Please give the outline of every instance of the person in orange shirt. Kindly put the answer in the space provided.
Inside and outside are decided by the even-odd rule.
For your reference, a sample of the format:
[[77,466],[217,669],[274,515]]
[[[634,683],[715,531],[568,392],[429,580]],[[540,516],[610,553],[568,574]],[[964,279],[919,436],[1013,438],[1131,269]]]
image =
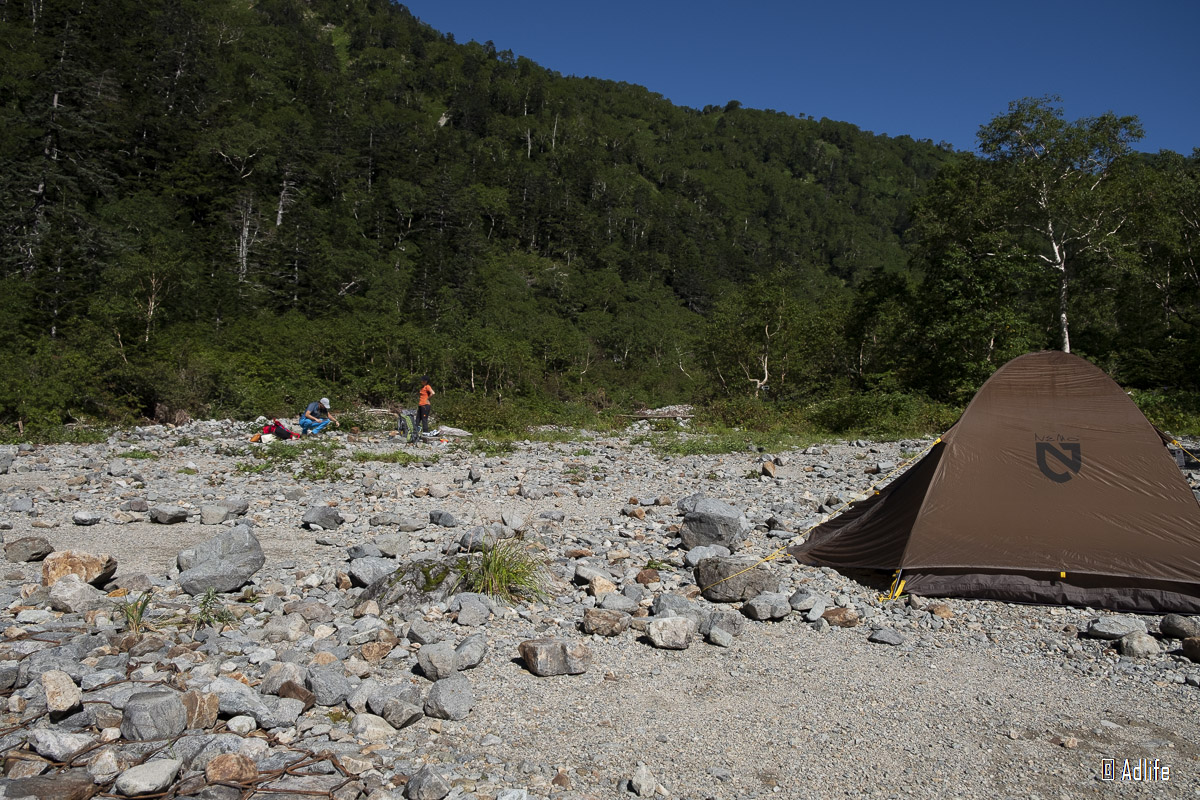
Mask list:
[[430,384],[430,380],[428,376],[423,376],[421,381],[422,385],[419,391],[419,396],[415,428],[417,433],[429,430],[429,420],[431,408],[431,399],[435,392]]

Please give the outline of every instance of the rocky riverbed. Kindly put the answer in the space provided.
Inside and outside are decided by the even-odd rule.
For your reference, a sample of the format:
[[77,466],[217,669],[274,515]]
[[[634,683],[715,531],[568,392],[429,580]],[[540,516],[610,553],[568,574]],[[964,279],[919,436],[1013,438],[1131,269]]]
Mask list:
[[[5,753],[2,797],[339,798],[701,798],[1189,796],[1200,793],[1200,666],[1188,657],[1200,620],[955,599],[881,597],[881,587],[796,563],[779,551],[816,521],[886,477],[933,441],[839,442],[780,453],[663,456],[644,421],[617,435],[546,430],[491,456],[461,441],[404,447],[384,433],[339,433],[312,443],[251,444],[246,423],[208,421],[128,430],[99,443],[0,449],[0,521],[6,556],[0,583],[0,749]],[[429,577],[495,542],[514,542],[545,562],[546,598],[507,605]]]

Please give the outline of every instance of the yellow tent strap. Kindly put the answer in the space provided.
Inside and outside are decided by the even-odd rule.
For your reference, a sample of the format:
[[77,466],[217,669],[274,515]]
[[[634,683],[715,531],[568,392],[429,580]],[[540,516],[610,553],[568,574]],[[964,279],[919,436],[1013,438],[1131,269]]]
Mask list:
[[1176,439],[1172,439],[1171,443],[1177,447],[1187,455],[1191,458],[1196,461],[1200,461],[1200,458],[1193,454],[1189,451]]
[[[885,476],[877,480],[868,487],[867,493],[878,494],[875,488],[923,456],[943,440],[939,437],[923,450],[900,464]],[[782,552],[792,545],[790,543],[783,545],[754,564],[738,572],[721,579],[701,589],[702,592],[733,578],[752,570],[761,564],[774,559]],[[849,506],[853,502],[848,499],[822,520],[814,524],[800,534],[801,537],[805,536],[818,526],[834,518]]]

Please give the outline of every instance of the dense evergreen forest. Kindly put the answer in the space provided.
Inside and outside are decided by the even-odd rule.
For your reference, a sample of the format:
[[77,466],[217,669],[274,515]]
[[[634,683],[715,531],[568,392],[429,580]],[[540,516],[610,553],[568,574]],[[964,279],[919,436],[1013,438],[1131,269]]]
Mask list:
[[740,107],[682,108],[639,86],[565,76],[487,43],[456,43],[388,0],[0,0],[0,326],[0,424],[293,413],[323,394],[339,405],[412,403],[418,375],[431,374],[441,397],[489,409],[627,408],[685,401],[832,409],[828,427],[853,427],[871,403],[912,400],[959,404],[1006,359],[1029,350],[1066,346],[1098,363],[1148,403],[1176,409],[1197,388],[1200,202],[1198,158],[1133,152],[1141,127],[1131,116],[1065,121],[1054,97],[1018,101],[981,128],[978,155],[904,137],[877,136],[845,123]]

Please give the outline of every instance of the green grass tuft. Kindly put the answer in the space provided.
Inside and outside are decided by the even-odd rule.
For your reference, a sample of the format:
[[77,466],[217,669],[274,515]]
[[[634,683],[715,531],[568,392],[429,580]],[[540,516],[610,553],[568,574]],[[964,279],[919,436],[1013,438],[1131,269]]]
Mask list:
[[546,586],[548,578],[545,561],[529,552],[524,543],[516,539],[502,540],[460,561],[458,567],[462,589],[485,594],[507,603],[531,599],[545,600],[547,596]]
[[403,465],[410,465],[437,460],[437,455],[430,456],[399,450],[382,453],[366,451],[355,451],[352,458],[356,463],[373,462],[379,462]]

